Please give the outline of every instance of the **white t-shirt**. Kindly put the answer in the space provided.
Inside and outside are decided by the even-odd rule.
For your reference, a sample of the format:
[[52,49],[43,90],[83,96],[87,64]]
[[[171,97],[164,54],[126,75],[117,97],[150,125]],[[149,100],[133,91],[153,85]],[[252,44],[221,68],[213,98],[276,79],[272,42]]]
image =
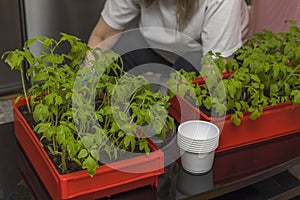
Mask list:
[[[102,15],[105,22],[114,29],[121,30],[125,30],[130,21],[140,14],[140,20],[139,27],[143,28],[141,32],[150,47],[170,51],[174,51],[175,53],[182,52],[189,50],[198,50],[200,44],[204,54],[211,50],[214,52],[220,52],[222,56],[227,57],[237,50],[242,45],[243,35],[247,30],[249,18],[248,8],[244,0],[199,0],[199,6],[197,11],[181,33],[176,33],[176,0],[157,0],[149,7],[140,6],[140,0],[107,0]],[[162,54],[167,60],[172,61],[174,60],[166,54]],[[157,27],[161,29],[153,29],[149,27]]]

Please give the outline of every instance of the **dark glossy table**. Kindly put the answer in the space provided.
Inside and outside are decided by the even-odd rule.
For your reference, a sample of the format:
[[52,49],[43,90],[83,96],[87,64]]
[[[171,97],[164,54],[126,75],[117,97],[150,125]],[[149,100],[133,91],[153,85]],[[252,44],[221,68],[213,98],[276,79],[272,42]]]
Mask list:
[[[220,153],[216,155],[212,170],[204,174],[198,175],[190,174],[183,170],[180,164],[180,160],[176,160],[165,168],[165,173],[159,176],[159,187],[157,188],[150,186],[141,188],[115,195],[106,199],[119,199],[123,200],[128,199],[132,200],[136,199],[151,200],[155,199],[159,200],[192,199],[213,199],[229,193],[254,184],[286,171],[292,167],[300,163],[300,157],[299,153],[286,153],[290,151],[300,152],[300,148],[297,148],[300,143],[298,134],[274,140],[237,149],[227,152]],[[30,163],[19,146],[17,144],[18,166],[19,172],[34,197],[41,200],[50,199],[49,195],[32,168]],[[269,199],[290,199],[300,194],[300,181],[299,185],[277,194]],[[274,152],[275,156],[270,156],[268,151]],[[238,162],[245,161],[246,158],[249,162],[242,164]],[[285,148],[280,150],[283,154],[277,152],[280,148]],[[251,155],[256,155],[256,157],[248,157]],[[254,162],[253,166],[248,164]],[[265,158],[266,155],[272,158]],[[233,162],[233,158],[238,160]],[[238,169],[240,171],[233,171]]]

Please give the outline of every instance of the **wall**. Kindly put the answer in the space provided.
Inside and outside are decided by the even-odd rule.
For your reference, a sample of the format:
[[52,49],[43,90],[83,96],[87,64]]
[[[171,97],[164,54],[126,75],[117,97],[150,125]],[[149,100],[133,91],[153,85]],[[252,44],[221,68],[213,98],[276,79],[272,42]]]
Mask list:
[[[66,33],[77,36],[85,42],[87,42],[90,34],[99,17],[104,5],[105,0],[24,0],[25,2],[26,23],[27,27],[27,32],[28,38],[34,38],[38,36],[45,36],[53,38],[59,38],[61,32]],[[40,52],[41,48],[40,46],[34,45],[31,49],[36,55]]]
[[[0,25],[1,29],[0,34],[0,58],[4,52],[13,50],[17,48],[21,48],[21,39],[22,41],[21,30],[20,18],[19,5],[18,0],[0,0]],[[16,71],[11,71],[9,66],[3,61],[5,60],[0,59],[0,66],[1,71],[0,76],[0,95],[2,95],[15,92],[21,89],[21,85],[20,74]]]
[[256,32],[262,31],[263,29],[267,29],[272,31],[276,33],[276,32],[280,32],[287,31],[290,25],[283,22],[286,20],[297,20],[300,27],[300,0],[252,0],[251,2],[252,6],[251,11],[251,16],[250,35]]

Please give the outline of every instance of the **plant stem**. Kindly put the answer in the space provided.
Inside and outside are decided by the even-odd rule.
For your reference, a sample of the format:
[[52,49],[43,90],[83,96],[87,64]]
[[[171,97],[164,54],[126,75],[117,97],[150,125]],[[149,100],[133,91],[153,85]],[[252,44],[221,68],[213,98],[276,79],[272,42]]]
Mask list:
[[21,77],[22,85],[24,94],[27,107],[29,114],[33,113],[31,111],[31,110],[29,102],[27,93],[25,85],[25,82],[23,74],[23,69],[22,68],[20,69]]
[[74,161],[80,166],[82,166],[82,164],[78,159],[74,157],[73,160]]
[[287,82],[290,77],[295,74],[295,72],[299,69],[300,65],[300,64],[296,67],[295,68],[293,71],[293,73],[289,74],[289,76],[282,82]]
[[62,153],[61,158],[63,171],[67,172],[65,171],[67,171],[66,160],[66,151],[64,147]]
[[55,139],[52,139],[52,143],[54,151],[58,151],[58,148],[56,146]]

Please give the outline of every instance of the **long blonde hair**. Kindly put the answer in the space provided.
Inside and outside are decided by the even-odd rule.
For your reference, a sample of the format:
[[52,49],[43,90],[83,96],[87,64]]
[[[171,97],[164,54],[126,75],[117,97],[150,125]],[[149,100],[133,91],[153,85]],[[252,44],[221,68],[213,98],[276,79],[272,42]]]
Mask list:
[[[190,19],[191,19],[198,8],[198,0],[176,0],[176,12],[177,26],[177,30],[182,31],[188,23]],[[143,6],[148,7],[156,0],[142,0],[142,2]]]

